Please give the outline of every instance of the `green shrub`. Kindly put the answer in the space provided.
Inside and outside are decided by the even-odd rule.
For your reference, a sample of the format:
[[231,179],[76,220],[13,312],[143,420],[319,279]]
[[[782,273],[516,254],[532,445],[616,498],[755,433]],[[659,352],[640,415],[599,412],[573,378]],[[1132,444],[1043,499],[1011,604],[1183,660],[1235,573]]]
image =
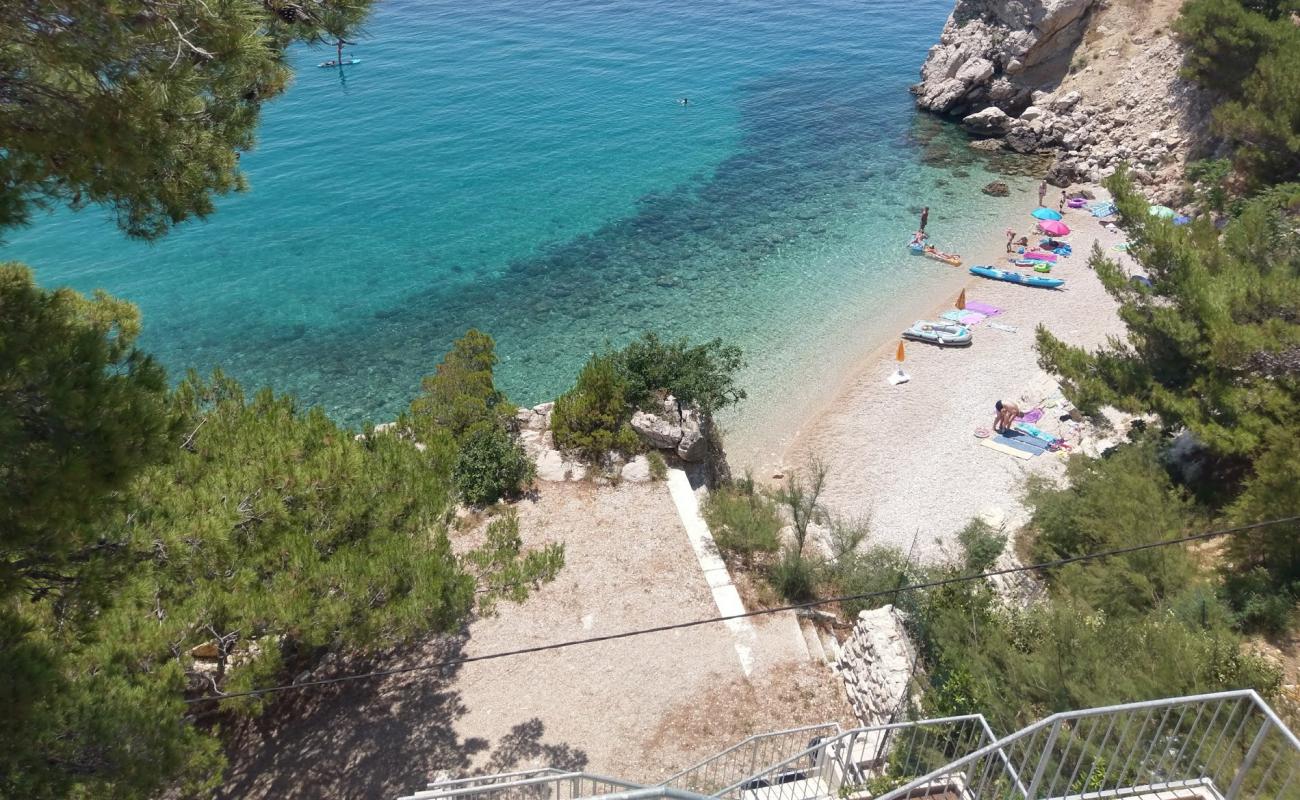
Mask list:
[[1300,172],[1300,28],[1292,20],[1293,4],[1268,0],[1188,0],[1175,27],[1187,50],[1185,74],[1223,98],[1213,112],[1213,130],[1234,147],[1235,168],[1256,187],[1295,179]]
[[768,578],[774,589],[787,601],[796,603],[815,599],[819,575],[819,565],[816,560],[805,556],[793,547],[787,547],[780,558],[771,567]]
[[502,498],[519,494],[535,478],[535,466],[520,443],[503,428],[490,424],[482,424],[470,430],[461,445],[454,472],[456,490],[462,500],[472,505],[488,505]]
[[627,401],[628,385],[618,369],[616,359],[610,355],[593,355],[583,368],[574,387],[556,400],[551,419],[551,427],[556,445],[561,449],[576,452],[592,461],[603,462],[611,451],[629,454],[636,452],[640,445],[638,438],[628,424],[633,410]]
[[1005,549],[1007,537],[1004,531],[993,527],[979,519],[973,519],[956,535],[964,551],[964,566],[968,573],[982,573],[992,568]]
[[865,599],[847,601],[843,604],[845,615],[854,620],[861,611],[891,604],[907,609],[916,599],[913,592],[892,592],[917,581],[921,577],[902,551],[894,547],[879,546],[837,560],[828,565],[827,580],[832,586],[836,595],[846,596],[887,592],[891,593]]
[[664,458],[658,451],[652,450],[647,455],[648,464],[651,478],[656,481],[663,481],[667,479],[668,466]]
[[725,553],[739,557],[749,564],[756,554],[776,552],[779,548],[779,532],[782,526],[782,521],[775,503],[756,489],[752,479],[748,477],[711,492],[705,502],[702,511],[719,549]]
[[476,424],[488,422],[504,425],[515,414],[515,408],[494,385],[494,367],[497,362],[494,339],[488,335],[471,328],[464,336],[454,342],[451,349],[437,366],[435,374],[425,377],[422,382],[422,393],[412,402],[406,423],[413,427],[420,442],[428,439],[438,430],[446,430],[459,442]]
[[650,411],[658,411],[661,395],[673,395],[681,406],[692,405],[709,414],[745,399],[746,393],[734,383],[736,374],[745,364],[739,347],[724,344],[720,338],[692,347],[685,338],[672,342],[665,342],[648,332],[613,355],[626,382],[628,403]]
[[1297,614],[1297,602],[1300,598],[1300,582],[1287,586],[1279,586],[1275,578],[1265,568],[1258,567],[1244,572],[1226,571],[1222,592],[1224,599],[1233,610],[1237,625],[1245,630],[1273,635],[1283,634],[1294,625]]

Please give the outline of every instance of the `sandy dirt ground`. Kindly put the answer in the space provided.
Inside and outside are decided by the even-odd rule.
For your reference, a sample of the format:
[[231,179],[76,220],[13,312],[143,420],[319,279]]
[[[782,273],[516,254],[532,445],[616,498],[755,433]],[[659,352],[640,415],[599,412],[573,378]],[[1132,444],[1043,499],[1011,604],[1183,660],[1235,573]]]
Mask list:
[[[977,514],[1000,518],[1011,528],[1025,520],[1020,497],[1028,474],[1059,471],[1064,456],[1049,453],[1025,462],[982,447],[974,432],[992,425],[996,400],[1016,402],[1023,410],[1045,405],[1044,428],[1090,450],[1099,434],[1056,419],[1065,411],[1055,380],[1038,366],[1034,342],[1035,326],[1042,324],[1067,343],[1093,348],[1125,332],[1114,303],[1086,263],[1094,242],[1130,268],[1132,260],[1112,248],[1125,237],[1106,229],[1085,208],[1065,212],[1074,255],[1059,260],[1050,276],[1065,279],[1063,290],[1030,288],[972,276],[966,285],[966,300],[993,304],[1004,312],[990,321],[1016,328],[1015,333],[992,329],[987,321],[976,326],[973,347],[945,350],[932,345],[907,342],[904,368],[912,380],[896,387],[885,380],[895,369],[896,339],[867,357],[859,371],[838,390],[836,398],[819,417],[806,423],[785,456],[784,467],[797,469],[815,455],[831,467],[825,499],[834,514],[871,517],[874,544],[895,544],[921,562],[939,561],[959,553],[952,535]],[[993,233],[982,247],[966,250],[966,266],[981,264],[1008,268],[1005,239]],[[1024,236],[1032,229],[1036,192],[1006,199],[1013,211],[1008,226]],[[932,311],[931,320],[953,307],[957,296]],[[1061,190],[1049,188],[1048,202],[1054,207]],[[1105,191],[1091,187],[1100,199]]]
[[[812,663],[792,616],[757,618],[756,670],[747,681],[727,627],[716,624],[517,657],[471,663],[441,672],[420,672],[304,693],[288,699],[234,737],[230,770],[219,796],[230,798],[393,798],[421,788],[441,770],[460,775],[554,765],[634,780],[660,779],[749,735],[773,729],[848,718],[841,685],[824,665]],[[472,622],[465,637],[428,641],[370,664],[379,669],[445,660],[715,616],[718,612],[664,483],[600,487],[581,484],[544,484],[539,500],[519,504],[522,532],[529,545],[561,540],[566,546],[566,566],[558,578],[518,606],[502,605],[497,616]]]

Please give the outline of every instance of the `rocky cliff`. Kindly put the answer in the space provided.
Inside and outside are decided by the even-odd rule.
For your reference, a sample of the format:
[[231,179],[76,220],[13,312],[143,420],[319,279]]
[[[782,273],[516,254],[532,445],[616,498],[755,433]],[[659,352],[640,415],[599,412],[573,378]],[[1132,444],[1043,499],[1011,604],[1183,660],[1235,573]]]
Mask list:
[[958,0],[936,46],[932,47],[922,69],[922,81],[914,87],[920,107],[934,112],[962,116],[992,106],[1014,114],[1030,105],[1033,91],[1058,84],[1069,70],[1072,55],[1085,32],[1091,11],[1100,0]]
[[1002,147],[1022,153],[1053,152],[1058,155],[1046,178],[1061,188],[1077,182],[1098,182],[1123,163],[1129,164],[1138,183],[1149,186],[1149,195],[1163,203],[1178,203],[1186,160],[1198,154],[1209,138],[1210,98],[1179,75],[1184,53],[1170,30],[1182,0],[1142,0],[1135,2],[1096,0],[958,0],[938,45],[932,48],[922,68],[922,81],[913,88],[920,108],[958,117],[977,136],[999,140]]

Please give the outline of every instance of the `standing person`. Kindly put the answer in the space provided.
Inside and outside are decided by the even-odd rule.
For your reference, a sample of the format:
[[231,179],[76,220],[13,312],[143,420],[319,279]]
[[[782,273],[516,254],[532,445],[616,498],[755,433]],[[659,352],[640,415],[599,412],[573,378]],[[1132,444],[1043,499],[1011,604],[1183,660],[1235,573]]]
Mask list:
[[1001,433],[1013,430],[1013,426],[1020,414],[1019,407],[1012,403],[1004,403],[1000,400],[995,403],[995,410],[996,414],[993,426],[994,433]]
[[924,233],[928,221],[929,211],[929,207],[927,206],[923,208],[920,219],[920,226],[919,230]]
[[336,64],[341,65],[343,64],[342,55],[343,47],[346,45],[354,45],[354,42],[347,41],[339,37],[335,41],[337,55]]
[[1012,230],[1007,230],[1008,238],[1006,248],[1006,253],[1013,253],[1013,243],[1016,233]]
[[1059,201],[1059,206],[1058,208],[1059,212],[1064,213],[1067,203],[1067,195],[1065,190],[1062,190]]
[[1039,205],[1041,208],[1044,204],[1045,197],[1048,190],[1047,182],[1044,180],[1039,183],[1038,194]]

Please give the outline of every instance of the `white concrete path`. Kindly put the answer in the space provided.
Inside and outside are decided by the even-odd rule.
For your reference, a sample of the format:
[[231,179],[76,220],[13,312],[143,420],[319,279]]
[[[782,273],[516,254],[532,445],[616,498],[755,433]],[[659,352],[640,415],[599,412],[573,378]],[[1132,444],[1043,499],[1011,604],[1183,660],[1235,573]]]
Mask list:
[[[696,495],[685,472],[679,469],[670,469],[668,473],[668,485],[671,496],[721,615],[730,616],[747,613],[742,600],[719,553],[707,524],[701,516]],[[724,623],[736,638],[734,646],[746,677],[752,675],[755,663],[754,648],[758,636],[749,618],[728,620]]]

